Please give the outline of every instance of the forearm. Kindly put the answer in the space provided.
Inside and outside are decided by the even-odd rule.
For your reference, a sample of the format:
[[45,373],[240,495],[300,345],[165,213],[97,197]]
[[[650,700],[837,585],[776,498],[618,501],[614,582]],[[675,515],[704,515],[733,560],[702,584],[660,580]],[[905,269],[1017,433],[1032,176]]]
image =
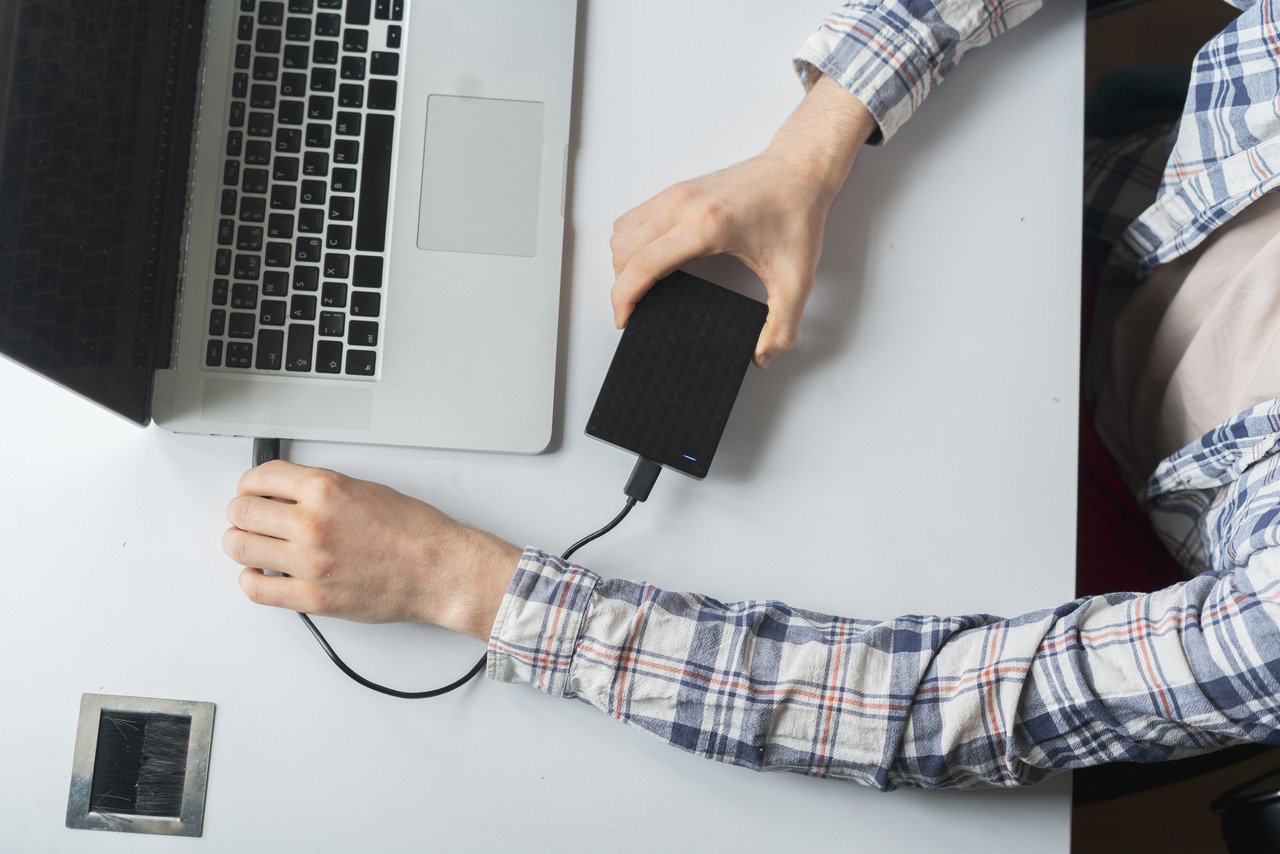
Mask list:
[[860,782],[877,787],[1008,786],[1034,782],[1052,771],[1117,759],[1157,760],[1244,740],[1275,740],[1278,730],[1274,680],[1277,582],[1273,568],[1260,564],[1223,579],[1206,577],[1156,594],[1087,599],[1006,621],[991,617],[905,617],[879,624],[800,611],[775,602],[720,603],[697,595],[670,593],[632,582],[609,581],[527,550],[490,637],[490,677],[523,682],[558,696],[577,697],[684,750],[760,770],[787,770]]

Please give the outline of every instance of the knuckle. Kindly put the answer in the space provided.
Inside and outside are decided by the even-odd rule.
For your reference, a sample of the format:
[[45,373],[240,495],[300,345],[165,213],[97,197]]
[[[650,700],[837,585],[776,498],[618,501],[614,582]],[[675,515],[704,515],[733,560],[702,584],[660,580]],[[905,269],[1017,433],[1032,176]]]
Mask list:
[[268,596],[263,577],[258,573],[247,570],[240,575],[240,586],[246,597],[256,604],[267,604]]
[[720,231],[732,226],[733,218],[733,213],[727,205],[718,200],[707,200],[701,206],[700,214],[704,227],[714,232]]
[[305,613],[324,614],[330,610],[331,598],[326,592],[314,586],[310,586],[301,594],[300,601],[301,608]]
[[330,543],[332,528],[331,523],[325,518],[310,514],[302,523],[302,533],[304,542],[317,547],[323,547]]
[[336,499],[342,494],[345,477],[337,472],[327,469],[317,469],[309,477],[308,485],[311,492],[317,499],[323,502]]
[[246,562],[242,559],[245,552],[245,540],[244,533],[236,528],[232,528],[224,532],[222,539],[222,549],[228,556],[237,562],[244,564]]

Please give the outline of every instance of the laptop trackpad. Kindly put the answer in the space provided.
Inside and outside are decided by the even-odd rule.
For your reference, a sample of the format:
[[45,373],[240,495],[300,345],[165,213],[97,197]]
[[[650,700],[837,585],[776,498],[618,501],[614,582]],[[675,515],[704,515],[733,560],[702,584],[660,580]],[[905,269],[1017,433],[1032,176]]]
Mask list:
[[201,417],[206,421],[365,430],[370,427],[372,410],[372,389],[365,383],[353,383],[347,388],[306,383],[273,382],[215,378],[209,378],[204,381]]
[[433,95],[428,98],[418,237],[418,245],[421,249],[530,257],[536,255],[543,138],[543,104],[536,102]]

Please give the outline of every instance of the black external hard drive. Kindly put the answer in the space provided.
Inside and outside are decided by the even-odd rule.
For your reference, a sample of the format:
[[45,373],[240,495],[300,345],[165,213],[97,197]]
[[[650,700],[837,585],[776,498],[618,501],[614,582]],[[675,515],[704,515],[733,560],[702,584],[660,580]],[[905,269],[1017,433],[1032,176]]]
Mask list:
[[707,475],[767,315],[766,305],[679,270],[656,283],[637,304],[625,328],[586,427],[587,434],[659,464],[701,479]]

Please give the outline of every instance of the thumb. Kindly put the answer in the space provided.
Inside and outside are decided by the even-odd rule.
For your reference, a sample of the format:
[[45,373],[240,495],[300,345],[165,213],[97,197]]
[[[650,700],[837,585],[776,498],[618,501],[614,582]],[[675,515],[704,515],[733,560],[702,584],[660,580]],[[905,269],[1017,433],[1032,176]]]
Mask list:
[[769,284],[768,315],[756,346],[753,360],[759,368],[766,369],[778,355],[791,349],[796,343],[802,315],[811,285],[799,281],[791,285],[775,287]]

